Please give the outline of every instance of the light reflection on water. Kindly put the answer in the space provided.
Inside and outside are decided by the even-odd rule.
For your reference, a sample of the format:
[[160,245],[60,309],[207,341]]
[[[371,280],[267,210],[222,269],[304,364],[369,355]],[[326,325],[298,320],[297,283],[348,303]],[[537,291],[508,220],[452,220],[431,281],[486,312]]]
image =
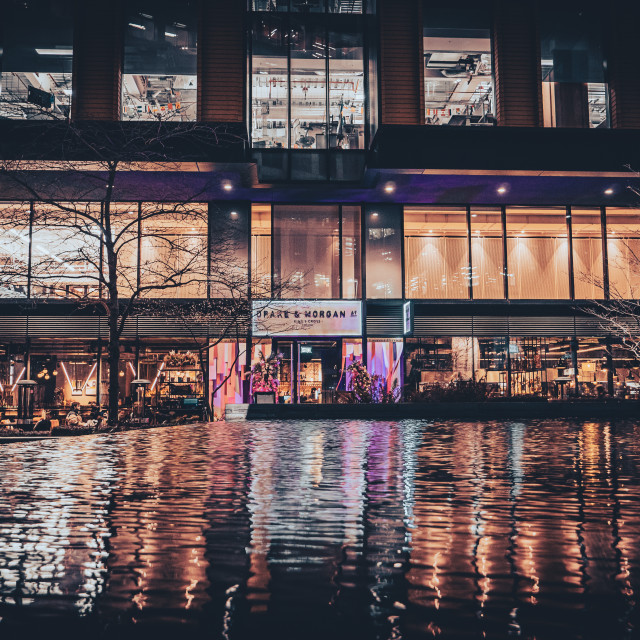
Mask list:
[[576,423],[549,421],[487,423],[334,421],[330,422],[249,423],[186,427],[7,445],[0,450],[0,634],[52,631],[113,637],[157,637],[178,632],[189,637],[254,638],[633,638],[640,622],[636,602],[640,570],[640,427],[630,423]]

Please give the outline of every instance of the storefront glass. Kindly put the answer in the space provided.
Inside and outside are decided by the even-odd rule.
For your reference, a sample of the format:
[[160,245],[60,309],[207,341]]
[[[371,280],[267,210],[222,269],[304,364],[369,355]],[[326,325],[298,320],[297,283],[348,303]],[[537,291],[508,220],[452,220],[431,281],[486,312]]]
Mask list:
[[253,204],[251,210],[251,260],[252,294],[254,298],[259,299],[270,298],[272,294],[272,265],[271,238],[272,234],[271,205],[263,204]]
[[424,2],[423,11],[424,80],[425,96],[425,124],[466,126],[471,125],[495,125],[494,88],[492,69],[491,36],[491,9],[484,6],[459,1],[449,6],[431,2]]
[[471,231],[472,282],[474,299],[499,299],[504,298],[504,247],[503,243],[501,211],[498,209],[492,210],[472,208],[470,217]]
[[609,289],[611,298],[618,299],[640,298],[640,209],[633,209],[607,208],[607,249],[608,257]]
[[208,208],[206,204],[191,203],[187,205],[177,204],[143,203],[141,214],[141,236],[140,279],[143,287],[148,287],[142,296],[153,298],[203,298],[207,296]]
[[3,38],[0,60],[1,66],[0,101],[0,118],[35,119],[68,118],[70,114],[72,89],[73,29],[73,3],[53,0],[31,0],[27,2],[6,2],[2,4],[2,16]]
[[245,402],[245,387],[249,382],[246,372],[246,342],[223,340],[209,350],[209,393],[213,399],[212,403],[215,416],[224,418],[226,404],[239,404]]
[[29,217],[30,205],[26,203],[2,203],[0,207],[0,236],[2,240],[0,244],[0,298],[23,298],[28,296],[29,234]]
[[182,121],[194,121],[196,117],[197,83],[197,2],[193,0],[184,0],[178,3],[161,0],[126,0],[124,70],[122,80],[122,120],[145,120],[166,119]]
[[[488,397],[508,395],[507,375],[508,363],[508,346],[506,337],[490,337],[488,338],[477,338],[477,357],[474,363],[474,378],[479,383],[485,385]],[[476,348],[474,343],[474,353],[476,352]]]
[[362,297],[361,260],[361,208],[357,206],[345,206],[341,207],[342,221],[342,245],[341,249],[342,271],[342,297],[346,299],[357,299]]
[[376,376],[378,381],[377,388],[372,388],[372,394],[374,401],[382,401],[384,394],[391,394],[394,401],[399,401],[404,383],[404,375],[402,363],[403,353],[403,339],[388,339],[368,340],[367,345],[367,370],[372,377]]
[[580,209],[572,207],[571,212],[574,282],[575,299],[600,299],[604,297],[601,214],[599,209]]
[[507,209],[507,238],[509,299],[569,299],[568,249],[566,209],[513,207]]
[[297,299],[334,299],[340,297],[340,275],[339,206],[301,206],[275,205],[273,212],[273,257],[275,284],[282,298]]
[[402,298],[402,242],[401,221],[402,211],[401,207],[390,205],[367,205],[365,213],[366,235],[366,298],[387,299]]
[[426,299],[464,299],[469,297],[469,259],[466,208],[405,207],[404,214],[406,297]]

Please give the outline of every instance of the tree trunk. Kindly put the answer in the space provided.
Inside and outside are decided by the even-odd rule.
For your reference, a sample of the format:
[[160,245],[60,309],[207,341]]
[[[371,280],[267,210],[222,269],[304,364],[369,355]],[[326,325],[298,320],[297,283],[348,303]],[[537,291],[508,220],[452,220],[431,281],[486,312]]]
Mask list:
[[119,319],[117,299],[115,305],[109,303],[109,338],[108,351],[109,373],[108,402],[108,421],[109,425],[116,425],[118,421],[119,379],[120,341],[118,333],[118,323]]

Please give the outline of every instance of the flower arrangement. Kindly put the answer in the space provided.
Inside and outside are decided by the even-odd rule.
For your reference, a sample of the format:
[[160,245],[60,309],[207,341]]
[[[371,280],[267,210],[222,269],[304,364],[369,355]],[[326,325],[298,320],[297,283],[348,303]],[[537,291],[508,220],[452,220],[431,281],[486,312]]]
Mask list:
[[363,363],[359,360],[355,360],[347,367],[347,371],[350,375],[350,382],[348,390],[353,392],[357,402],[362,403],[368,403],[372,402],[372,381],[371,377]]
[[194,353],[187,351],[183,353],[172,350],[164,357],[164,361],[168,367],[174,367],[197,366],[197,357]]
[[253,366],[251,372],[251,382],[253,392],[277,392],[279,386],[279,382],[278,378],[281,361],[281,354],[271,354],[267,359],[261,351],[258,360]]

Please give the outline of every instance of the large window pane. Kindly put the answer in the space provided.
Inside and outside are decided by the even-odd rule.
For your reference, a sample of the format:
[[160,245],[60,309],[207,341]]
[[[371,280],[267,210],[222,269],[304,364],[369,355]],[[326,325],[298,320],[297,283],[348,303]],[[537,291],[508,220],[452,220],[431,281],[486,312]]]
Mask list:
[[252,35],[252,136],[253,146],[257,148],[288,148],[288,96],[289,92],[288,75],[288,42],[285,36],[286,25],[283,18],[275,14],[254,15]]
[[542,89],[544,125],[548,127],[608,127],[609,117],[608,89],[605,76],[606,62],[604,57],[601,28],[602,15],[600,10],[592,11],[583,6],[563,7],[553,3],[542,10],[540,23],[541,39]]
[[127,7],[125,30],[124,72],[122,82],[123,119],[142,120],[165,119],[196,120],[197,78],[197,4],[195,0],[186,0],[178,3],[167,0],[128,0]]
[[326,50],[324,25],[306,21],[302,22],[291,21],[291,118],[290,123],[292,148],[301,149],[326,148]]
[[[110,203],[108,215],[114,247],[117,257],[117,277],[119,296],[124,297],[129,296],[137,289],[138,255],[138,203]],[[107,261],[105,260],[103,266],[106,281],[109,279]]]
[[424,54],[425,115],[427,124],[464,126],[469,125],[491,125],[495,123],[490,26],[491,20],[490,8],[486,6],[468,6],[457,1],[454,5],[446,5],[425,1],[423,12],[424,19],[423,32]]
[[70,112],[72,88],[73,24],[73,3],[50,0],[31,0],[27,2],[5,2],[2,6],[1,22],[3,38],[1,53],[0,118],[37,119],[56,117],[67,118]]
[[272,290],[271,243],[272,230],[271,219],[271,205],[263,204],[253,204],[251,212],[251,263],[252,285],[252,297],[258,299],[271,297]]
[[29,256],[29,227],[30,207],[28,203],[2,203],[0,207],[0,298],[19,298],[27,296],[27,284]]
[[280,295],[285,298],[340,298],[339,265],[339,222],[337,206],[274,206],[273,227],[274,268],[277,282],[282,288]]
[[640,209],[629,209],[607,208],[607,245],[610,294],[612,298],[635,299],[640,298]]
[[504,257],[501,216],[501,210],[471,209],[472,282],[474,299],[495,299],[504,298]]
[[568,247],[565,209],[540,209],[523,207],[507,209],[507,240],[509,297],[515,299],[569,299],[568,261]]
[[410,208],[406,207],[404,213],[406,298],[442,299],[467,298],[469,294],[469,264],[466,208],[446,208],[428,207]]
[[366,232],[366,298],[372,298],[385,299],[402,298],[402,284],[401,261],[402,244],[401,223],[402,210],[399,206],[387,205],[371,205],[366,208],[365,216]]
[[574,283],[575,299],[596,299],[604,297],[603,282],[603,267],[601,217],[599,209],[580,209],[572,208],[571,212],[572,220],[572,232]]
[[99,228],[100,212],[100,204],[62,203],[49,205],[37,203],[34,207],[34,217],[32,235],[32,297],[79,298],[98,296],[101,233]]
[[206,204],[170,205],[172,204],[143,203],[141,217],[141,285],[149,288],[143,291],[144,297],[155,298],[204,298],[207,293],[207,252],[208,208]]
[[364,79],[363,34],[356,27],[356,22],[342,20],[341,29],[333,28],[329,31],[329,56],[330,146],[345,149],[364,149],[365,104]]
[[362,297],[361,274],[361,208],[357,206],[342,206],[342,276],[343,280],[342,289],[343,298],[352,299]]

